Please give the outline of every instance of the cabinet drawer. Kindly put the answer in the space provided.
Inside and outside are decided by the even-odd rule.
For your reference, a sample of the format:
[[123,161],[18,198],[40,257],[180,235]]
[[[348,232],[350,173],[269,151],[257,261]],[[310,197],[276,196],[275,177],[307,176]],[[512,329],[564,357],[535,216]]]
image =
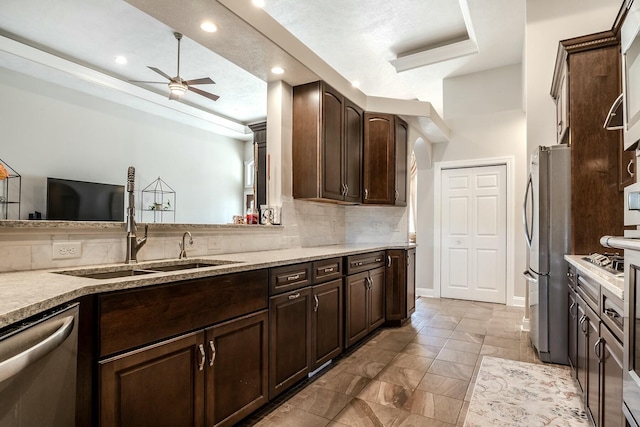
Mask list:
[[621,343],[623,339],[623,317],[624,313],[622,301],[618,298],[610,293],[604,286],[601,290],[601,319],[609,328]]
[[376,268],[385,266],[385,251],[380,251],[378,252],[374,252],[349,256],[347,259],[347,274],[352,274],[373,269]]
[[101,295],[99,299],[99,315],[100,357],[151,343],[236,317],[251,313],[268,307],[267,269],[174,283],[124,291]]
[[270,269],[270,294],[274,295],[308,286],[312,283],[311,267],[311,263],[302,263],[298,264],[285,266]]
[[576,287],[576,270],[573,266],[569,266],[567,274],[567,279],[568,285],[571,289],[575,291]]
[[594,311],[599,314],[600,312],[599,304],[600,298],[600,285],[597,283],[579,274],[577,275],[576,288],[578,293],[582,296],[585,301],[590,307]]
[[343,272],[343,266],[342,257],[335,258],[313,262],[313,268],[312,266],[313,276],[313,280],[314,284],[317,284],[329,281],[341,277]]

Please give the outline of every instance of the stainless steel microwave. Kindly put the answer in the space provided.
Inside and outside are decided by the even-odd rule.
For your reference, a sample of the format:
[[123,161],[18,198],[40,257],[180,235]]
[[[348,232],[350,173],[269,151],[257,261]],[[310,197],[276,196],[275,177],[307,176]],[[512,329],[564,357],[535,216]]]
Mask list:
[[627,149],[633,146],[640,140],[640,0],[630,0],[627,6],[628,11],[621,30],[621,45],[623,72],[623,86],[624,100],[623,105],[624,127],[624,147]]

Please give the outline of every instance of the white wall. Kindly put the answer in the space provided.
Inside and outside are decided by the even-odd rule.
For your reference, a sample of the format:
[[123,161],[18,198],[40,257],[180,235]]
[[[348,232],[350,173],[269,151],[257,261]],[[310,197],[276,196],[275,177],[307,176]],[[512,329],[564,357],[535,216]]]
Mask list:
[[[176,193],[176,223],[229,223],[234,215],[243,213],[243,167],[245,142],[221,136],[199,129],[164,119],[133,109],[0,68],[0,91],[3,95],[0,110],[2,121],[2,136],[0,144],[0,156],[23,176],[21,216],[24,220],[35,210],[46,213],[46,177],[51,177],[125,185],[129,165],[136,168],[136,205],[139,209],[139,191],[160,176]],[[152,216],[146,213],[142,219],[138,209],[136,219],[142,222],[152,221]]]
[[[521,109],[522,103],[522,74],[520,65],[512,65],[478,73],[446,79],[444,83],[444,118],[451,131],[451,137],[448,143],[432,144],[432,162],[445,162],[492,158],[514,158],[514,191],[516,199],[524,193],[526,170],[525,116]],[[433,223],[433,209],[439,209],[439,202],[434,200],[434,170],[430,162],[419,161],[418,186],[418,213],[417,236],[418,247],[417,258],[417,286],[423,294],[433,294],[433,270],[434,238],[440,230]],[[514,245],[513,269],[516,273],[525,269],[525,253],[523,245]],[[515,297],[524,297],[524,285],[516,281],[514,292]],[[519,227],[514,227],[514,241],[524,241]],[[520,211],[516,208],[512,214],[512,223],[519,223]],[[514,300],[506,303],[513,304]]]
[[556,130],[555,105],[550,95],[551,85],[559,41],[611,29],[618,11],[622,4],[622,0],[527,0],[527,18],[525,40],[525,60],[527,131],[527,153],[533,152],[535,147],[551,145],[556,141],[555,134]]

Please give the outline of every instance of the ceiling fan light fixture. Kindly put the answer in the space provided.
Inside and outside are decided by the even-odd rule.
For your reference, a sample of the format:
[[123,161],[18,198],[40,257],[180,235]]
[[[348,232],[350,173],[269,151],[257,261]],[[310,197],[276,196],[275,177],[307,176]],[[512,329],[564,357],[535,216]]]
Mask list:
[[262,8],[265,6],[265,0],[252,0],[253,5],[257,7]]
[[127,64],[127,58],[121,55],[117,55],[119,56],[115,56],[114,59],[115,62],[122,65]]
[[176,82],[172,82],[168,84],[171,94],[172,97],[179,97],[185,93],[187,89],[188,88],[184,85]]

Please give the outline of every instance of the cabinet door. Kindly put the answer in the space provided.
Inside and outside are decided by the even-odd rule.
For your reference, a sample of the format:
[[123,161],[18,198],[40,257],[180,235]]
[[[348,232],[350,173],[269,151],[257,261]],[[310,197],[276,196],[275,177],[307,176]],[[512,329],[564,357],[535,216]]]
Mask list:
[[583,391],[586,392],[587,381],[586,377],[587,355],[587,341],[586,339],[588,330],[586,316],[586,303],[578,296],[576,296],[578,304],[578,315],[577,313],[578,321],[577,346],[576,369],[578,383]]
[[395,128],[393,115],[366,112],[364,116],[364,154],[363,177],[364,192],[363,203],[376,204],[393,204],[395,197],[395,155],[394,138]]
[[407,251],[407,282],[406,291],[407,295],[406,299],[407,309],[407,317],[409,317],[415,312],[416,304],[416,284],[415,280],[416,266],[416,261],[415,257],[416,251],[415,249],[411,249]]
[[636,159],[636,150],[624,151],[624,141],[621,136],[618,151],[619,159],[619,163],[618,167],[619,171],[619,190],[623,191],[625,187],[636,182],[635,179]]
[[344,201],[359,203],[362,201],[362,182],[363,164],[362,160],[363,142],[363,111],[350,101],[345,99],[344,120],[345,131],[344,132],[344,181],[346,193],[344,197]]
[[206,366],[203,331],[173,339],[103,361],[99,363],[100,389],[100,424],[105,427],[174,426],[204,426],[204,370]]
[[322,154],[322,197],[330,199],[339,200],[343,200],[343,178],[342,174],[343,156],[343,112],[344,98],[337,91],[323,84],[322,97],[322,142],[321,146]]
[[408,170],[407,166],[408,162],[408,126],[405,121],[396,116],[395,119],[395,204],[397,206],[407,206],[407,180]]
[[405,260],[406,254],[406,250],[387,250],[386,283],[386,321],[397,325],[407,317],[407,286],[406,282],[407,278],[407,264]]
[[273,398],[306,376],[310,372],[311,354],[311,286],[270,298],[269,319],[270,354],[269,367],[269,399]]
[[368,289],[368,272],[357,273],[346,277],[345,290],[345,302],[346,306],[345,319],[345,349],[367,335],[369,322],[368,303],[369,294]]
[[601,347],[602,351],[601,376],[601,391],[600,389],[602,420],[601,427],[624,427],[626,421],[621,409],[623,405],[622,387],[623,375],[623,348],[619,341],[614,337],[607,327],[601,325],[601,336],[603,343]]
[[568,327],[568,360],[570,365],[574,370],[574,374],[577,366],[577,344],[578,322],[578,318],[577,316],[578,310],[575,292],[568,288],[568,311],[567,315]]
[[385,267],[380,267],[369,272],[370,283],[369,290],[369,319],[368,332],[374,330],[385,322]]
[[556,101],[557,140],[557,143],[562,143],[566,134],[569,125],[568,102],[567,68],[566,62],[561,73],[558,97]]
[[599,407],[600,385],[600,361],[596,349],[598,346],[597,342],[600,336],[600,320],[591,309],[587,307],[587,318],[586,322],[587,330],[587,376],[587,381],[585,405],[588,414],[592,417],[592,420],[597,427],[599,421]]
[[205,349],[208,354],[208,360],[206,374],[206,426],[231,426],[268,402],[268,310],[263,311],[210,327],[206,333],[206,344]]
[[342,352],[343,342],[343,280],[341,278],[312,287],[313,297],[312,332],[312,344],[311,348],[312,360],[311,370],[315,370],[323,364],[337,356]]

